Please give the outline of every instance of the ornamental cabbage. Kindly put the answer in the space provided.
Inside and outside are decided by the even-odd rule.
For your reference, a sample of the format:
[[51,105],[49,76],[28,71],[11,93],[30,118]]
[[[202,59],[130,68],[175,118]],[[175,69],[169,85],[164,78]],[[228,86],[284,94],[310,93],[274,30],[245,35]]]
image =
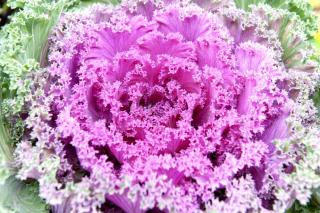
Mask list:
[[[18,95],[6,99],[6,118],[18,117],[26,126],[14,149],[14,166],[17,170],[16,176],[23,181],[32,179],[38,182],[40,196],[53,212],[128,212],[285,212],[297,200],[302,204],[307,204],[314,190],[320,187],[320,149],[317,110],[311,98],[319,80],[318,72],[319,64],[315,59],[311,40],[315,30],[315,22],[307,3],[299,1],[287,1],[281,5],[275,1],[265,1],[223,0],[219,1],[163,0],[124,0],[119,5],[66,3],[59,0],[50,21],[38,40],[34,35],[38,25],[31,25],[31,46],[12,47],[13,50],[35,50],[13,54],[17,63],[21,64],[20,58],[26,58],[23,62],[34,65],[18,75],[12,70],[5,71],[12,91],[16,91]],[[1,67],[9,67],[11,55]],[[9,105],[19,106],[11,111]],[[7,36],[14,35],[8,31]]]

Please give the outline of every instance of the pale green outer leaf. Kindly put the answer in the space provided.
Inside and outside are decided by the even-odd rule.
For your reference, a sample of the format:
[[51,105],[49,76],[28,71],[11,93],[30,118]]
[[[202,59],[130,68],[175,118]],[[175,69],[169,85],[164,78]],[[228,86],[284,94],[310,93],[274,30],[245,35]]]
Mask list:
[[2,203],[2,208],[7,210],[5,211],[10,213],[10,211],[18,213],[43,213],[48,212],[47,207],[43,200],[39,198],[38,193],[38,186],[35,184],[26,184],[16,179],[13,175],[7,179],[5,184],[0,186],[0,203]]
[[8,167],[7,163],[12,161],[12,149],[10,146],[9,137],[8,132],[4,125],[2,121],[0,120],[1,124],[0,122],[0,185],[3,184],[8,177],[11,173],[8,168]]
[[24,98],[29,90],[30,80],[27,80],[27,75],[33,71],[38,69],[46,59],[46,42],[51,29],[59,18],[62,11],[74,4],[78,0],[62,0],[58,1],[42,0],[21,0],[17,1],[10,1],[7,3],[13,7],[23,7],[23,9],[19,11],[10,18],[10,23],[4,26],[0,33],[0,75],[2,79],[2,84],[5,90],[1,91],[2,95],[4,98],[2,103],[3,111],[5,117],[20,112],[24,104]]
[[235,0],[236,6],[245,10],[246,10],[246,11],[250,9],[249,6],[253,4],[263,3],[266,1],[262,0]]

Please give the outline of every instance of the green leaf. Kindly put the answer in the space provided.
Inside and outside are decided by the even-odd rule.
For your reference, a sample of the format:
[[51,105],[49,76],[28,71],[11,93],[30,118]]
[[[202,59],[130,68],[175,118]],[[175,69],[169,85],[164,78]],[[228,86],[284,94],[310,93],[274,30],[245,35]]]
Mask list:
[[16,179],[13,175],[12,177],[8,178],[5,184],[0,186],[1,193],[0,194],[0,203],[3,209],[6,209],[5,213],[6,212],[10,211],[18,213],[48,213],[48,208],[42,199],[38,198],[38,185],[35,183],[25,183]]
[[24,7],[12,16],[9,24],[5,25],[1,30],[0,35],[0,70],[1,84],[4,88],[0,91],[2,99],[1,103],[2,107],[2,114],[6,117],[10,114],[18,113],[21,110],[24,103],[24,96],[29,90],[29,83],[26,79],[26,75],[40,66],[41,56],[45,57],[42,53],[50,31],[54,25],[61,13],[61,12],[67,3],[64,1],[54,2],[43,0],[35,0],[33,1],[9,1],[8,4],[13,7]]
[[312,99],[313,99],[314,104],[316,107],[318,111],[318,115],[320,115],[320,88],[318,88],[313,95]]
[[264,3],[265,3],[265,0],[235,0],[235,3],[237,7],[242,9],[246,11],[250,11],[250,7],[249,6],[253,4]]
[[320,200],[319,193],[315,192],[312,196],[311,200],[309,202],[307,205],[303,205],[301,204],[297,201],[285,212],[288,213],[319,213],[320,211]]
[[0,152],[4,159],[8,162],[12,161],[12,148],[10,146],[10,139],[8,130],[5,126],[3,121],[0,121]]

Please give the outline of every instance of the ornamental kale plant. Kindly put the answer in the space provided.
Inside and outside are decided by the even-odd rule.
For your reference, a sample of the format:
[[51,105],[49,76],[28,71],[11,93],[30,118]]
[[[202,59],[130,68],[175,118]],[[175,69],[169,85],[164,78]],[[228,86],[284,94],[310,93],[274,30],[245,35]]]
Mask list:
[[[319,61],[313,41],[317,23],[307,2],[293,0],[283,1],[215,0],[123,0],[120,4],[92,1],[38,1],[11,1],[11,6],[21,9],[2,30],[0,64],[2,83],[2,112],[1,135],[6,136],[1,142],[3,167],[1,175],[6,193],[2,197],[5,207],[16,212],[50,212],[58,213],[125,212],[129,213],[158,212],[285,212],[297,202],[305,206],[310,200],[318,199],[317,190],[320,186],[320,149],[316,90],[319,78]],[[13,199],[17,196],[12,191],[18,187],[29,200],[30,211]]]

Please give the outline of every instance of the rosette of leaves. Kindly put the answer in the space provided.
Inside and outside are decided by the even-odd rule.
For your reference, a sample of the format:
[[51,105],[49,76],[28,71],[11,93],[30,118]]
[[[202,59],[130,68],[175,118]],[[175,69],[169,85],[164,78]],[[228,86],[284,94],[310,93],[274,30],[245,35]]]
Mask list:
[[[34,209],[45,212],[47,208],[41,199],[37,197],[38,192],[36,183],[27,181],[21,182],[14,178],[16,165],[12,164],[13,160],[12,154],[16,144],[29,131],[24,125],[24,118],[28,113],[28,103],[26,97],[33,89],[34,83],[29,79],[35,79],[31,76],[40,76],[44,73],[40,70],[47,65],[47,39],[53,27],[63,12],[67,10],[75,10],[86,7],[94,2],[108,3],[111,1],[82,1],[76,0],[70,1],[22,0],[8,1],[8,5],[18,11],[11,19],[9,24],[4,27],[0,35],[1,112],[0,132],[1,136],[2,167],[0,173],[5,184],[2,189],[7,192],[0,200],[6,204],[5,207],[17,212],[35,212]],[[314,72],[316,64],[313,52],[304,52],[312,45],[311,39],[315,29],[315,19],[308,4],[304,1],[292,0],[288,1],[256,0],[240,0],[235,2],[238,7],[244,9],[244,16],[259,17],[259,21],[253,24],[259,24],[260,30],[273,29],[275,33],[274,38],[279,39],[280,43],[276,47],[287,69],[301,71]],[[48,164],[42,168],[47,172],[46,178],[54,180],[60,159],[49,159]],[[90,188],[84,180],[78,187],[82,194],[90,193]],[[66,187],[66,192],[70,187],[70,197],[78,191],[70,185]],[[55,206],[55,211],[60,212],[67,211],[64,207]],[[68,198],[63,202],[68,206]],[[112,1],[111,3],[117,3],[117,1]]]

